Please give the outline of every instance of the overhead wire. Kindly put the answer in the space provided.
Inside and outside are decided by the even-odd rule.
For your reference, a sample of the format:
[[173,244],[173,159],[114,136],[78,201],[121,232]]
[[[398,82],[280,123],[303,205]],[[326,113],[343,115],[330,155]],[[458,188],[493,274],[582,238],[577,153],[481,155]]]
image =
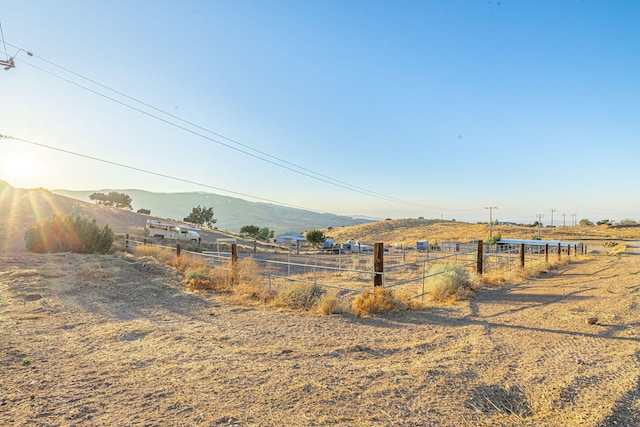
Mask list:
[[[337,179],[301,166],[252,147],[213,131],[142,101],[55,63],[34,54],[40,60],[76,76],[146,107],[179,121],[228,141],[259,154],[254,154],[178,124],[100,92],[23,60],[21,62],[31,67],[116,103],[197,136],[228,148],[287,170],[322,182],[365,195],[396,203],[434,209],[449,210],[457,210],[426,205],[419,203],[407,201],[363,188]],[[20,48],[10,43],[12,47]],[[262,156],[269,157],[272,161]]]
[[272,203],[283,206],[310,211],[318,213],[323,213],[320,211],[305,207],[279,201],[250,194],[226,189],[195,181],[174,176],[137,167],[73,151],[29,140],[8,135],[4,135],[0,134],[0,138],[8,139],[29,144],[43,148],[68,154],[87,159],[148,174],[173,180],[203,187],[236,195]]

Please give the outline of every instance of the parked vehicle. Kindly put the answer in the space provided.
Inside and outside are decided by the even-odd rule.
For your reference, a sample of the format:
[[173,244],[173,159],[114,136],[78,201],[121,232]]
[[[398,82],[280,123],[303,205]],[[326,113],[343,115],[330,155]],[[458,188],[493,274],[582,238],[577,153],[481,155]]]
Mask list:
[[202,240],[197,228],[192,228],[170,223],[166,223],[156,220],[147,220],[144,230],[145,236],[153,238],[164,239],[172,239],[186,241],[190,241],[196,243],[198,243]]
[[427,240],[423,240],[421,241],[417,241],[416,244],[416,249],[419,251],[425,251],[429,250],[429,245]]

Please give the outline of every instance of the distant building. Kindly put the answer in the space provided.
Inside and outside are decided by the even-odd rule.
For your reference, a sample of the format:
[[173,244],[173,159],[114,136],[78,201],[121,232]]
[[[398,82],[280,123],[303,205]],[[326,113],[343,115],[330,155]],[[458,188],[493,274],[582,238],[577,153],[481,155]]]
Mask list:
[[302,234],[294,232],[289,232],[282,235],[276,237],[276,244],[285,245],[295,246],[301,243],[307,242],[306,238],[302,236]]
[[450,242],[442,242],[441,244],[441,248],[442,252],[459,252],[460,250],[460,242],[452,242],[448,241]]

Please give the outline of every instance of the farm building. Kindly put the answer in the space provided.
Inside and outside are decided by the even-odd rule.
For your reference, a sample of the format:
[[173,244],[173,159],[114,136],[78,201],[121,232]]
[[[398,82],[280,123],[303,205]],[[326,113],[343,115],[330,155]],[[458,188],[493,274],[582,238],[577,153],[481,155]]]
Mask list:
[[460,250],[460,242],[442,242],[441,245],[441,251],[446,252],[459,252]]
[[289,232],[282,235],[276,237],[276,244],[285,245],[295,246],[301,243],[307,242],[306,238],[302,236],[302,234],[294,232]]
[[516,239],[502,239],[496,243],[496,247],[505,249],[511,247],[519,246],[520,244],[524,244],[527,250],[531,250],[537,247],[543,247],[548,244],[550,248],[557,248],[559,244],[563,250],[576,247],[581,248],[583,243],[566,241],[552,240],[549,241],[545,240],[538,240]]

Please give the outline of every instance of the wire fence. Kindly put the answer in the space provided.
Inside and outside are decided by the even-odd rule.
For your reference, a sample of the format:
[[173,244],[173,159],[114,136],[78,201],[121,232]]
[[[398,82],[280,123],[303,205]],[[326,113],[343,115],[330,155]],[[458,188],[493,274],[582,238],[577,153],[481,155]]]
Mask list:
[[150,245],[146,241],[136,241],[127,237],[124,245],[128,248],[143,245],[153,246],[176,252],[178,256],[185,253],[193,257],[199,257],[212,267],[227,270],[233,275],[234,261],[249,260],[256,266],[255,271],[263,283],[270,288],[287,286],[297,283],[313,284],[343,294],[356,294],[372,289],[377,276],[382,288],[395,288],[411,294],[412,298],[423,297],[430,292],[430,284],[436,276],[444,274],[456,268],[462,268],[472,275],[480,275],[484,273],[507,272],[541,260],[549,262],[549,256],[559,257],[571,255],[572,248],[575,256],[586,249],[580,244],[549,243],[542,241],[538,243],[508,243],[488,244],[478,241],[457,244],[449,251],[436,250],[407,252],[403,250],[384,253],[384,266],[379,272],[374,269],[374,252],[354,253],[329,253],[320,251],[304,253],[275,251],[247,252],[238,255],[233,244],[220,250],[199,252],[182,250],[180,246]]

